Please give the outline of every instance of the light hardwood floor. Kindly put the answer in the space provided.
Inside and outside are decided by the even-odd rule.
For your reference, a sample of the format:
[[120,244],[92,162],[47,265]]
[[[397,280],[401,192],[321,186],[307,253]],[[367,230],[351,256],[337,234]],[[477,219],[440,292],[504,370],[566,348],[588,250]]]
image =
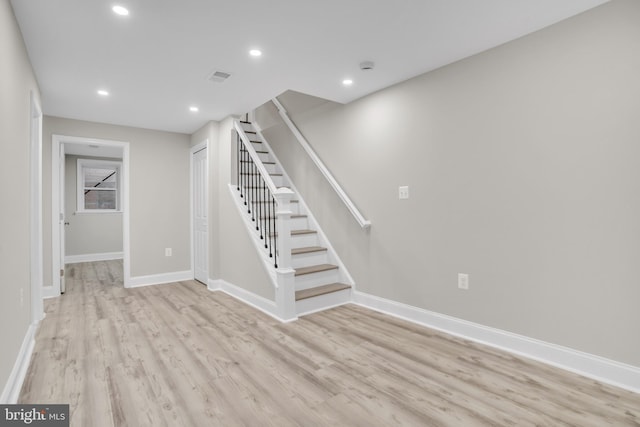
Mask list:
[[71,426],[367,426],[595,426],[640,426],[640,395],[607,386],[585,378],[352,305],[311,315],[285,325],[222,293],[210,293],[203,285],[192,281],[127,290],[122,287],[122,265],[114,261],[68,265],[67,294],[45,303],[47,315],[38,332],[35,350],[19,401],[26,403],[70,403]]

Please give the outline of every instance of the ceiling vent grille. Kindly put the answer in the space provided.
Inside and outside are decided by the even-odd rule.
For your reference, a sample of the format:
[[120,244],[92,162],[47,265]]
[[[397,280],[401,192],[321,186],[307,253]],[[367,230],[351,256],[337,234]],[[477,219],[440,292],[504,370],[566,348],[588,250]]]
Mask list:
[[226,81],[231,75],[232,74],[226,72],[220,71],[215,71],[209,75],[208,80],[214,82],[220,83]]

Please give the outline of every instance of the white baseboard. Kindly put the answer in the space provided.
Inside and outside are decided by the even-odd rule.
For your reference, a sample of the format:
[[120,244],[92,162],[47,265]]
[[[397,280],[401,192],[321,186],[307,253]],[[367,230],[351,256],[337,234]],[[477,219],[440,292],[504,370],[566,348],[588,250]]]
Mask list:
[[130,277],[125,283],[125,288],[131,288],[169,283],[181,281],[192,280],[193,278],[193,272],[190,270],[186,271],[174,272],[153,275]]
[[43,289],[42,297],[43,295],[43,299],[53,298],[61,296],[60,295],[60,293],[58,289],[51,285],[47,285],[49,286],[43,286],[42,291]]
[[70,264],[86,262],[106,261],[109,260],[124,259],[124,252],[110,252],[108,253],[97,253],[91,254],[73,255],[65,256],[65,264]]
[[635,392],[640,394],[640,368],[565,347],[467,321],[360,292],[353,291],[353,300],[355,304],[456,336],[503,350],[557,367],[615,386]]
[[38,324],[31,324],[28,329],[23,340],[18,356],[0,397],[0,404],[13,404],[17,403],[22,386],[28,369],[35,343],[35,335],[38,328]]
[[223,280],[215,280],[209,279],[208,286],[207,286],[210,291],[221,291],[266,314],[282,322],[287,321],[279,317],[277,311],[277,306],[275,302],[253,293],[230,283]]

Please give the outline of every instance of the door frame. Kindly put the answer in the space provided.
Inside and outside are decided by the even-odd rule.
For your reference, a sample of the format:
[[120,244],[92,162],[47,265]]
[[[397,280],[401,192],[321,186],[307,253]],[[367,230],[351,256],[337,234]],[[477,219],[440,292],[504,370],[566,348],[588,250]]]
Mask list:
[[[193,177],[194,171],[194,163],[193,159],[195,154],[203,149],[206,149],[205,192],[205,207],[207,214],[207,221],[209,222],[210,218],[209,199],[209,172],[210,158],[209,139],[205,139],[205,140],[191,147],[190,152],[190,226],[191,270],[191,274],[195,281],[195,249],[194,245],[195,241],[195,225],[193,215],[194,217],[194,181]],[[210,233],[209,235],[211,229],[210,224],[207,224],[207,229],[208,237],[206,243],[206,250],[207,254],[206,259],[207,282],[210,277]],[[208,282],[204,284],[208,286]]]
[[122,148],[122,165],[121,178],[123,229],[123,266],[124,288],[129,287],[131,277],[130,272],[130,220],[129,197],[130,192],[129,151],[129,142],[82,137],[60,135],[54,134],[52,138],[52,153],[51,157],[52,163],[51,177],[52,187],[51,213],[52,235],[52,288],[47,296],[54,297],[60,295],[60,280],[61,258],[60,249],[61,239],[59,226],[61,207],[64,206],[61,197],[63,183],[60,176],[60,158],[59,154],[62,146],[66,143],[89,145],[98,145]]
[[43,112],[35,94],[31,90],[30,95],[30,210],[30,275],[31,297],[31,321],[33,325],[37,324],[44,318],[43,289],[43,223],[42,200],[42,132]]

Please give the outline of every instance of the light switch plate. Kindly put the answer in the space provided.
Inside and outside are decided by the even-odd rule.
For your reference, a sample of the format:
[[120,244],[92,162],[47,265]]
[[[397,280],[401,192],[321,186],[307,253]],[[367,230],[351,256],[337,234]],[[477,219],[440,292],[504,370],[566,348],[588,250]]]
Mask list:
[[407,186],[400,186],[399,189],[399,199],[408,199],[409,197],[409,187]]
[[469,288],[469,275],[467,274],[459,273],[458,276],[458,288],[466,290],[470,289]]

